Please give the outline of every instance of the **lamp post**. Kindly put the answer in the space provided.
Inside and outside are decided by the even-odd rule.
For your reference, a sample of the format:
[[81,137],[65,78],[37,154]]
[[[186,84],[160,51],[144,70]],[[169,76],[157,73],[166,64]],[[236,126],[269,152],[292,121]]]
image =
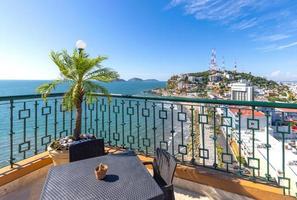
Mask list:
[[78,40],[76,43],[76,47],[79,51],[79,54],[81,54],[81,53],[86,47],[86,43],[82,40]]

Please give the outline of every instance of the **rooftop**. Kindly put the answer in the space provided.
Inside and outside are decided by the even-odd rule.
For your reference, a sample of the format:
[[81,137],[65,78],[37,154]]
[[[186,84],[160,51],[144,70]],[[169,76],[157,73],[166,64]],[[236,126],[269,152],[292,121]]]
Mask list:
[[[247,117],[251,117],[254,113],[254,117],[263,117],[266,115],[263,112],[254,110],[255,111],[248,109],[245,108],[240,110],[242,116]],[[237,108],[239,109],[235,108],[230,108],[230,111],[235,115],[237,115],[239,111],[240,107]]]

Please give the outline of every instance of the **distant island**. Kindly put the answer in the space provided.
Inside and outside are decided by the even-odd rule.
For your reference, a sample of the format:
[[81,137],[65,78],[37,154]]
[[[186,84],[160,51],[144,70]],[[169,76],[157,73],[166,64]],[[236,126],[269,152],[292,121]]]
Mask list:
[[121,79],[117,79],[113,81],[115,82],[159,82],[159,80],[155,79],[143,79],[135,77],[127,80]]

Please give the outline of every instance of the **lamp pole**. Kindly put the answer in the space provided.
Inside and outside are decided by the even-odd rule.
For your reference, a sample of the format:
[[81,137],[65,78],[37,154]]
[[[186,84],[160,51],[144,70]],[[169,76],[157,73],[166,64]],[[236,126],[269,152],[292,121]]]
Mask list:
[[80,56],[82,52],[86,47],[86,43],[82,40],[78,40],[76,43],[76,48],[78,49]]

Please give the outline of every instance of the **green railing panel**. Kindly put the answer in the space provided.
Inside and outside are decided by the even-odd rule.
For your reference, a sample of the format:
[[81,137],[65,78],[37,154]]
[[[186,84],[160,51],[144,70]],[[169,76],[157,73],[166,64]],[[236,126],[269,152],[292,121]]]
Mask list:
[[[110,102],[106,96],[100,94],[93,94],[97,99],[91,104],[83,103],[82,128],[83,133],[93,134],[98,138],[104,138],[106,145],[111,146],[131,149],[146,155],[154,155],[156,148],[163,148],[173,155],[181,164],[197,165],[234,174],[246,179],[263,182],[283,188],[284,195],[293,195],[297,194],[297,144],[292,141],[297,139],[296,132],[297,113],[280,110],[280,108],[297,109],[297,104],[282,103],[235,101],[211,99],[202,99],[178,97],[113,95]],[[29,95],[0,97],[0,148],[4,150],[0,155],[0,166],[9,165],[14,168],[16,162],[45,151],[50,142],[73,133],[76,111],[65,111],[62,106],[62,93],[50,95],[45,103],[39,95]]]

